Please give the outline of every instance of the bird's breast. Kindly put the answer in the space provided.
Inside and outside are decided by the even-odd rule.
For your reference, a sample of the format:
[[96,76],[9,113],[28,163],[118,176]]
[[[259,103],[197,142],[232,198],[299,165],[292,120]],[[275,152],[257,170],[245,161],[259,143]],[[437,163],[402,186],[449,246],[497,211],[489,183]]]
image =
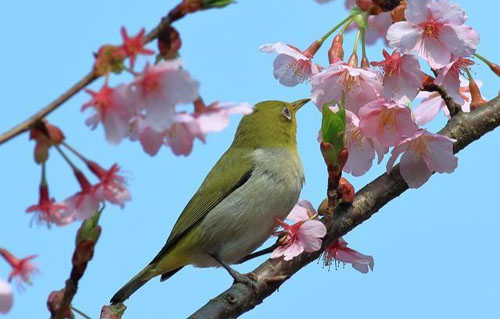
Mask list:
[[[304,182],[304,175],[302,165],[297,152],[286,148],[270,148],[266,149],[257,149],[250,155],[254,168],[248,181],[228,196],[209,213],[200,224],[200,228],[204,250],[212,254],[214,249],[228,264],[236,262],[253,251],[269,238],[276,226],[275,218],[284,219],[297,202]],[[204,261],[194,262],[200,266],[212,266],[209,264],[205,265]]]

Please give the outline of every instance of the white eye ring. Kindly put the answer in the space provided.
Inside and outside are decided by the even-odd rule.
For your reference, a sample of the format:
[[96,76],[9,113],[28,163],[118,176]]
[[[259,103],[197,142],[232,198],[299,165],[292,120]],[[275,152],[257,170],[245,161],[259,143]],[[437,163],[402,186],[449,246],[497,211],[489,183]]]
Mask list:
[[282,111],[282,115],[289,120],[293,119],[292,118],[292,117],[288,108],[286,107],[284,107]]

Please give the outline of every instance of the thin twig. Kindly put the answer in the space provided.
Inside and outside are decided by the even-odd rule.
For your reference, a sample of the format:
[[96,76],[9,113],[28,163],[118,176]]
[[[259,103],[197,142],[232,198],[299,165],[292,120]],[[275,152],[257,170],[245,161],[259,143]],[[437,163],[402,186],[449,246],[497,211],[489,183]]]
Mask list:
[[432,82],[433,83],[427,83],[423,86],[423,90],[425,91],[432,92],[438,92],[445,103],[449,112],[451,117],[455,116],[461,112],[461,108],[459,104],[457,104],[451,96],[449,96],[444,88]]
[[[194,319],[209,318],[213,319],[236,318],[260,304],[265,298],[273,293],[290,277],[312,261],[316,260],[331,243],[368,219],[386,204],[400,195],[409,188],[399,172],[399,164],[388,174],[383,174],[356,193],[352,206],[344,205],[337,206],[333,216],[322,220],[329,230],[327,235],[324,239],[322,249],[313,253],[303,253],[290,261],[285,261],[281,259],[269,259],[252,271],[259,279],[256,290],[240,283],[235,283],[227,290],[207,303],[189,318]],[[500,125],[500,96],[481,107],[470,113],[461,113],[452,118],[439,133],[458,140],[454,143],[454,153],[458,152],[471,143]],[[319,210],[323,209],[327,206],[325,199]],[[265,278],[282,279],[270,282]]]
[[[69,89],[56,99],[43,108],[26,120],[17,125],[0,136],[0,145],[22,133],[30,129],[34,125],[80,91],[100,77],[92,70]],[[168,16],[162,18],[159,24],[148,33],[145,37],[145,43],[148,43],[156,39],[163,30],[167,29],[173,21],[182,18],[183,15],[178,14],[176,15],[169,14]],[[171,13],[175,11],[172,9]]]

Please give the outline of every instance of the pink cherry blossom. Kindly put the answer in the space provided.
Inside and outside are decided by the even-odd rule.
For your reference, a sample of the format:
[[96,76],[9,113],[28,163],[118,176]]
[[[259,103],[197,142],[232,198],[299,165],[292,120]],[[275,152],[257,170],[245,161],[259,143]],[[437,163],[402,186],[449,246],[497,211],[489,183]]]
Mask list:
[[295,221],[295,224],[289,225],[278,219],[276,221],[284,230],[284,236],[280,241],[280,246],[273,251],[271,258],[277,258],[283,256],[286,261],[290,260],[302,253],[304,251],[309,253],[319,250],[321,247],[322,239],[326,234],[326,228],[322,222],[314,219],[316,213],[310,202],[302,200],[297,203],[288,216],[287,219]]
[[4,280],[0,278],[0,313],[5,314],[9,312],[12,307],[13,303],[13,294],[12,289],[9,283],[5,282]]
[[62,214],[63,216],[63,224],[67,224],[77,220],[84,220],[92,216],[97,210],[102,198],[97,194],[98,188],[92,185],[91,185],[81,171],[73,171],[80,185],[81,190],[63,201],[65,208]]
[[97,93],[88,89],[84,90],[91,95],[93,98],[82,106],[82,111],[91,107],[97,112],[86,120],[86,124],[94,130],[97,126],[100,121],[104,128],[107,141],[111,144],[118,144],[121,140],[129,135],[129,123],[137,103],[136,93],[127,85],[121,85],[115,88],[110,88],[106,82]]
[[463,57],[471,55],[474,53],[479,42],[479,35],[468,26],[464,24],[467,18],[464,12],[458,5],[449,3],[448,0],[439,0],[435,2],[428,0],[407,0],[405,15],[407,21],[397,22],[389,27],[387,34],[387,38],[391,47],[398,49],[402,53],[409,53],[413,51],[418,51],[419,55],[427,61],[432,68],[439,68],[443,67],[450,62],[452,54],[457,57]]
[[14,279],[18,280],[18,284],[21,288],[22,282],[26,283],[31,284],[31,278],[38,270],[35,264],[31,260],[37,257],[36,255],[31,255],[27,257],[20,259],[16,257],[10,252],[4,248],[0,248],[0,254],[11,267],[12,268],[8,278],[9,283]]
[[101,201],[107,201],[113,204],[119,205],[122,209],[124,206],[126,201],[130,201],[131,199],[130,193],[126,187],[126,182],[124,177],[119,174],[121,168],[116,164],[112,165],[110,169],[106,170],[94,161],[87,161],[87,165],[92,172],[99,178],[99,182],[94,187],[97,198]]
[[471,65],[475,63],[469,59],[459,58],[450,63],[440,70],[438,76],[436,77],[435,84],[442,86],[446,91],[446,93],[452,97],[457,104],[463,104],[465,100],[461,97],[460,90],[460,74],[461,70],[466,69]]
[[49,193],[48,186],[45,182],[40,185],[39,191],[40,195],[38,204],[31,206],[27,208],[26,212],[30,213],[34,213],[34,218],[37,223],[45,222],[49,227],[51,223],[61,226],[63,223],[63,213],[66,207],[63,203],[55,203],[55,199],[49,197]]
[[318,74],[312,77],[310,82],[312,86],[311,91],[311,99],[317,106],[321,110],[324,104],[330,103],[334,101],[340,101],[342,96],[342,91],[345,91],[346,101],[346,108],[355,114],[357,114],[360,107],[378,98],[381,90],[381,84],[377,79],[377,75],[371,70],[367,70],[350,66],[341,61],[337,61]]
[[285,44],[281,42],[278,42],[274,44],[264,44],[258,49],[263,52],[270,53],[276,52],[278,55],[275,59],[273,64],[274,70],[274,76],[283,86],[293,87],[307,80],[312,76],[319,73],[320,67],[312,61],[312,54],[308,54],[308,52],[302,52],[293,46]]
[[135,37],[129,37],[125,28],[123,26],[120,31],[122,36],[123,43],[121,47],[122,47],[124,51],[129,58],[130,62],[130,68],[133,69],[135,60],[139,54],[150,55],[154,54],[154,51],[149,49],[145,48],[146,41],[145,36],[145,30],[143,27]]
[[132,119],[131,124],[132,131],[130,138],[133,141],[139,140],[144,151],[151,156],[155,156],[158,152],[161,147],[164,143],[166,134],[166,129],[158,130],[149,125],[149,122],[146,120],[144,115],[140,114]]
[[387,171],[389,173],[399,155],[403,154],[400,161],[400,173],[410,188],[417,188],[424,184],[429,179],[433,172],[444,173],[450,173],[454,171],[458,164],[458,160],[453,153],[453,144],[456,140],[447,137],[442,135],[429,133],[428,131],[421,129],[409,137],[404,140],[392,150],[391,156],[387,164]]
[[384,48],[383,53],[385,60],[371,63],[372,65],[380,67],[382,69],[383,77],[382,91],[385,98],[391,100],[402,103],[413,100],[416,96],[421,85],[424,74],[420,69],[420,66],[417,58],[413,55],[406,54],[402,55],[398,52],[394,51],[391,56]]
[[204,143],[205,141],[205,137],[202,131],[200,126],[195,117],[189,114],[184,113],[180,113],[175,115],[174,122],[171,126],[166,133],[167,140],[166,140],[165,144],[171,147],[172,150],[175,155],[182,155],[186,156],[190,154],[192,150],[195,137]]
[[382,161],[384,155],[388,150],[388,148],[384,148],[376,141],[363,135],[359,127],[359,119],[356,115],[349,111],[346,111],[346,117],[347,121],[346,128],[346,146],[349,154],[346,162],[343,168],[344,172],[352,174],[354,176],[360,176],[367,172],[371,168],[374,157],[376,152],[378,156],[378,164]]
[[380,99],[367,104],[359,110],[359,116],[360,122],[359,126],[361,131],[365,136],[373,138],[377,141],[384,147],[396,146],[402,139],[403,137],[408,136],[418,130],[418,127],[412,119],[410,109],[406,106]]
[[347,247],[348,243],[341,237],[330,245],[325,251],[323,255],[323,260],[324,266],[330,267],[334,261],[337,268],[337,263],[343,262],[341,263],[351,264],[353,268],[357,270],[362,273],[368,273],[369,269],[373,271],[374,265],[374,260],[372,256],[368,256],[360,253],[352,249]]
[[414,109],[413,113],[414,117],[416,123],[421,126],[429,122],[434,119],[441,109],[449,119],[450,115],[448,108],[438,92],[430,92],[422,91],[417,95],[417,99],[422,99],[420,105]]
[[172,124],[175,111],[175,105],[182,103],[190,103],[196,99],[198,94],[199,83],[190,77],[189,73],[183,69],[181,61],[177,60],[162,61],[152,66],[147,65],[142,73],[133,81],[133,86],[139,94],[140,106],[146,110],[145,119],[154,130],[161,131],[166,129]]
[[232,102],[227,102],[223,103],[215,102],[206,107],[199,111],[198,111],[193,114],[196,118],[199,125],[202,133],[205,134],[213,132],[219,132],[226,128],[229,124],[229,116],[236,114],[242,114],[244,115],[252,113],[252,106],[247,103],[241,103],[237,104]]
[[[423,125],[429,122],[434,119],[441,109],[447,118],[450,118],[450,114],[448,109],[444,101],[441,96],[438,92],[430,92],[422,91],[417,95],[417,99],[422,99],[422,101],[418,107],[413,111],[415,122],[419,125]],[[460,78],[460,86],[459,93],[464,102],[461,107],[463,112],[470,112],[471,94],[470,94],[468,81],[463,78]],[[476,81],[479,87],[483,86],[481,81]]]

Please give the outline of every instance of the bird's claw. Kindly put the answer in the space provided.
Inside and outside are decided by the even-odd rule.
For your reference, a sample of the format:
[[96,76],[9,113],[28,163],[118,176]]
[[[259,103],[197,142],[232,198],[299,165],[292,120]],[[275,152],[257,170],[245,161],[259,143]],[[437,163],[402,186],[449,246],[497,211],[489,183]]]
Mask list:
[[249,287],[254,291],[258,291],[258,287],[257,285],[258,281],[258,277],[253,273],[244,274],[238,273],[237,272],[232,274],[233,280],[234,278],[234,283],[241,283]]

